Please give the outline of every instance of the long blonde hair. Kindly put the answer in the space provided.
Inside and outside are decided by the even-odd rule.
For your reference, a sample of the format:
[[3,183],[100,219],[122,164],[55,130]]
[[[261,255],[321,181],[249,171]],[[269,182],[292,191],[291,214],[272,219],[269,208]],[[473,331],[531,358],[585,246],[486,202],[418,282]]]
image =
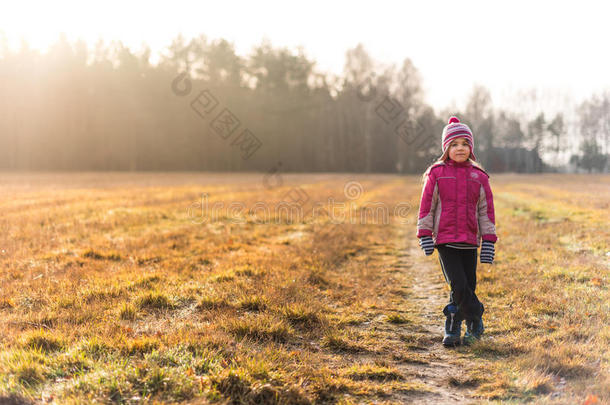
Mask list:
[[[432,167],[438,164],[439,163],[444,163],[448,158],[448,149],[449,151],[448,147],[447,150],[434,162],[428,167],[422,176],[421,180],[422,184],[425,183],[427,177]],[[474,166],[477,167],[487,173],[482,164],[479,163],[471,158],[472,155],[470,155],[467,160]]]

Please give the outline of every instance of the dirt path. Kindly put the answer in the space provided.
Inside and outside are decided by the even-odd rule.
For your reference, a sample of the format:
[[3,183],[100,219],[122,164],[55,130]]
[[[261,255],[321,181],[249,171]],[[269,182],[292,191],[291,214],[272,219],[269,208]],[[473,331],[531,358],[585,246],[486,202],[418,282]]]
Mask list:
[[389,400],[394,403],[472,404],[478,401],[472,396],[476,384],[469,381],[467,371],[464,366],[473,365],[469,352],[462,349],[446,348],[442,345],[444,318],[441,310],[446,304],[449,291],[439,266],[437,252],[432,257],[427,257],[421,252],[416,239],[409,233],[413,228],[406,225],[394,225],[388,230],[392,235],[388,244],[368,248],[360,254],[367,257],[367,270],[379,275],[381,282],[402,289],[402,294],[386,294],[380,298],[380,304],[386,313],[399,313],[404,315],[411,321],[399,324],[388,323],[381,314],[358,328],[362,333],[381,332],[377,342],[379,349],[374,353],[365,353],[354,356],[353,361],[370,363],[381,360],[391,363],[407,380],[422,388],[409,392],[395,393]]
[[416,319],[416,323],[422,336],[423,340],[431,343],[421,353],[427,364],[407,364],[400,367],[404,373],[416,379],[430,388],[430,394],[423,398],[431,403],[473,403],[472,390],[461,386],[454,386],[456,381],[465,381],[464,372],[460,364],[466,360],[465,355],[453,349],[442,346],[443,321],[442,308],[446,305],[448,288],[440,270],[437,251],[432,256],[427,257],[423,254],[414,237],[408,234],[408,228],[403,226],[397,230],[398,239],[397,243],[402,245],[403,253],[398,256],[397,265],[404,270],[400,274],[404,279],[404,285],[408,286],[412,294],[407,295],[405,306],[416,310],[412,314]]

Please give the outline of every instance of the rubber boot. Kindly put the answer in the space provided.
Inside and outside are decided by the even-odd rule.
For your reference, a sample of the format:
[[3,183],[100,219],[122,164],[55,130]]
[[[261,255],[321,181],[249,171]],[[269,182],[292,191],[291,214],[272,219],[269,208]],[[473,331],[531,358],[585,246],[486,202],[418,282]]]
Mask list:
[[446,346],[456,346],[460,344],[461,334],[461,327],[462,319],[458,313],[457,307],[453,305],[449,305],[444,309],[444,313],[446,316],[444,337],[442,343]]
[[464,336],[464,343],[469,344],[475,341],[480,339],[484,331],[484,327],[482,317],[480,317],[473,320],[466,320],[466,324],[467,328],[466,332]]

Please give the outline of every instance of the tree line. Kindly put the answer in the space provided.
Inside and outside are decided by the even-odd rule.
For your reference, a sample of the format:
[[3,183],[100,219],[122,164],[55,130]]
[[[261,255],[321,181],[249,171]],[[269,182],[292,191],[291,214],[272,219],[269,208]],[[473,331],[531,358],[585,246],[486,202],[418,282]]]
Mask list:
[[[489,171],[536,172],[563,170],[609,171],[610,92],[592,96],[572,112],[549,113],[529,110],[527,115],[494,108],[488,89],[474,86],[463,111],[445,109],[437,113],[425,100],[420,73],[410,59],[381,69],[361,44],[346,52],[344,69],[341,76],[318,71],[314,60],[308,59],[301,50],[274,47],[265,40],[246,57],[237,55],[232,44],[222,39],[211,40],[202,35],[188,40],[179,35],[153,65],[148,47],[137,54],[119,42],[98,42],[91,52],[81,40],[71,44],[63,35],[45,54],[32,49],[25,43],[17,50],[12,50],[0,39],[0,170],[156,170],[265,171],[278,166],[282,171],[313,172],[317,171],[419,173],[440,155],[440,135],[449,115],[458,115],[474,132],[477,158]],[[565,113],[576,116],[571,130]],[[573,154],[561,162],[560,156],[573,149]]]

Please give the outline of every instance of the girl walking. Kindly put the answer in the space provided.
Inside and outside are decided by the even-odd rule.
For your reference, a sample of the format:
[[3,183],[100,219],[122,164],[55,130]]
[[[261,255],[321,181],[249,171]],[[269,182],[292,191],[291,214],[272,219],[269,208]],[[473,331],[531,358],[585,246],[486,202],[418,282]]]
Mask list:
[[438,251],[441,268],[446,281],[451,287],[449,302],[442,311],[446,317],[443,344],[447,346],[459,345],[461,337],[461,324],[465,319],[467,328],[464,338],[464,343],[470,343],[475,339],[480,339],[484,329],[482,318],[484,307],[475,293],[476,285],[477,249],[481,246],[480,263],[493,264],[495,252],[494,244],[498,239],[496,233],[493,197],[487,172],[475,160],[473,134],[468,126],[460,122],[457,117],[452,116],[442,132],[442,156],[426,170],[423,176],[423,187],[420,204],[417,228],[417,235],[421,247],[426,255],[431,255],[436,247]]

